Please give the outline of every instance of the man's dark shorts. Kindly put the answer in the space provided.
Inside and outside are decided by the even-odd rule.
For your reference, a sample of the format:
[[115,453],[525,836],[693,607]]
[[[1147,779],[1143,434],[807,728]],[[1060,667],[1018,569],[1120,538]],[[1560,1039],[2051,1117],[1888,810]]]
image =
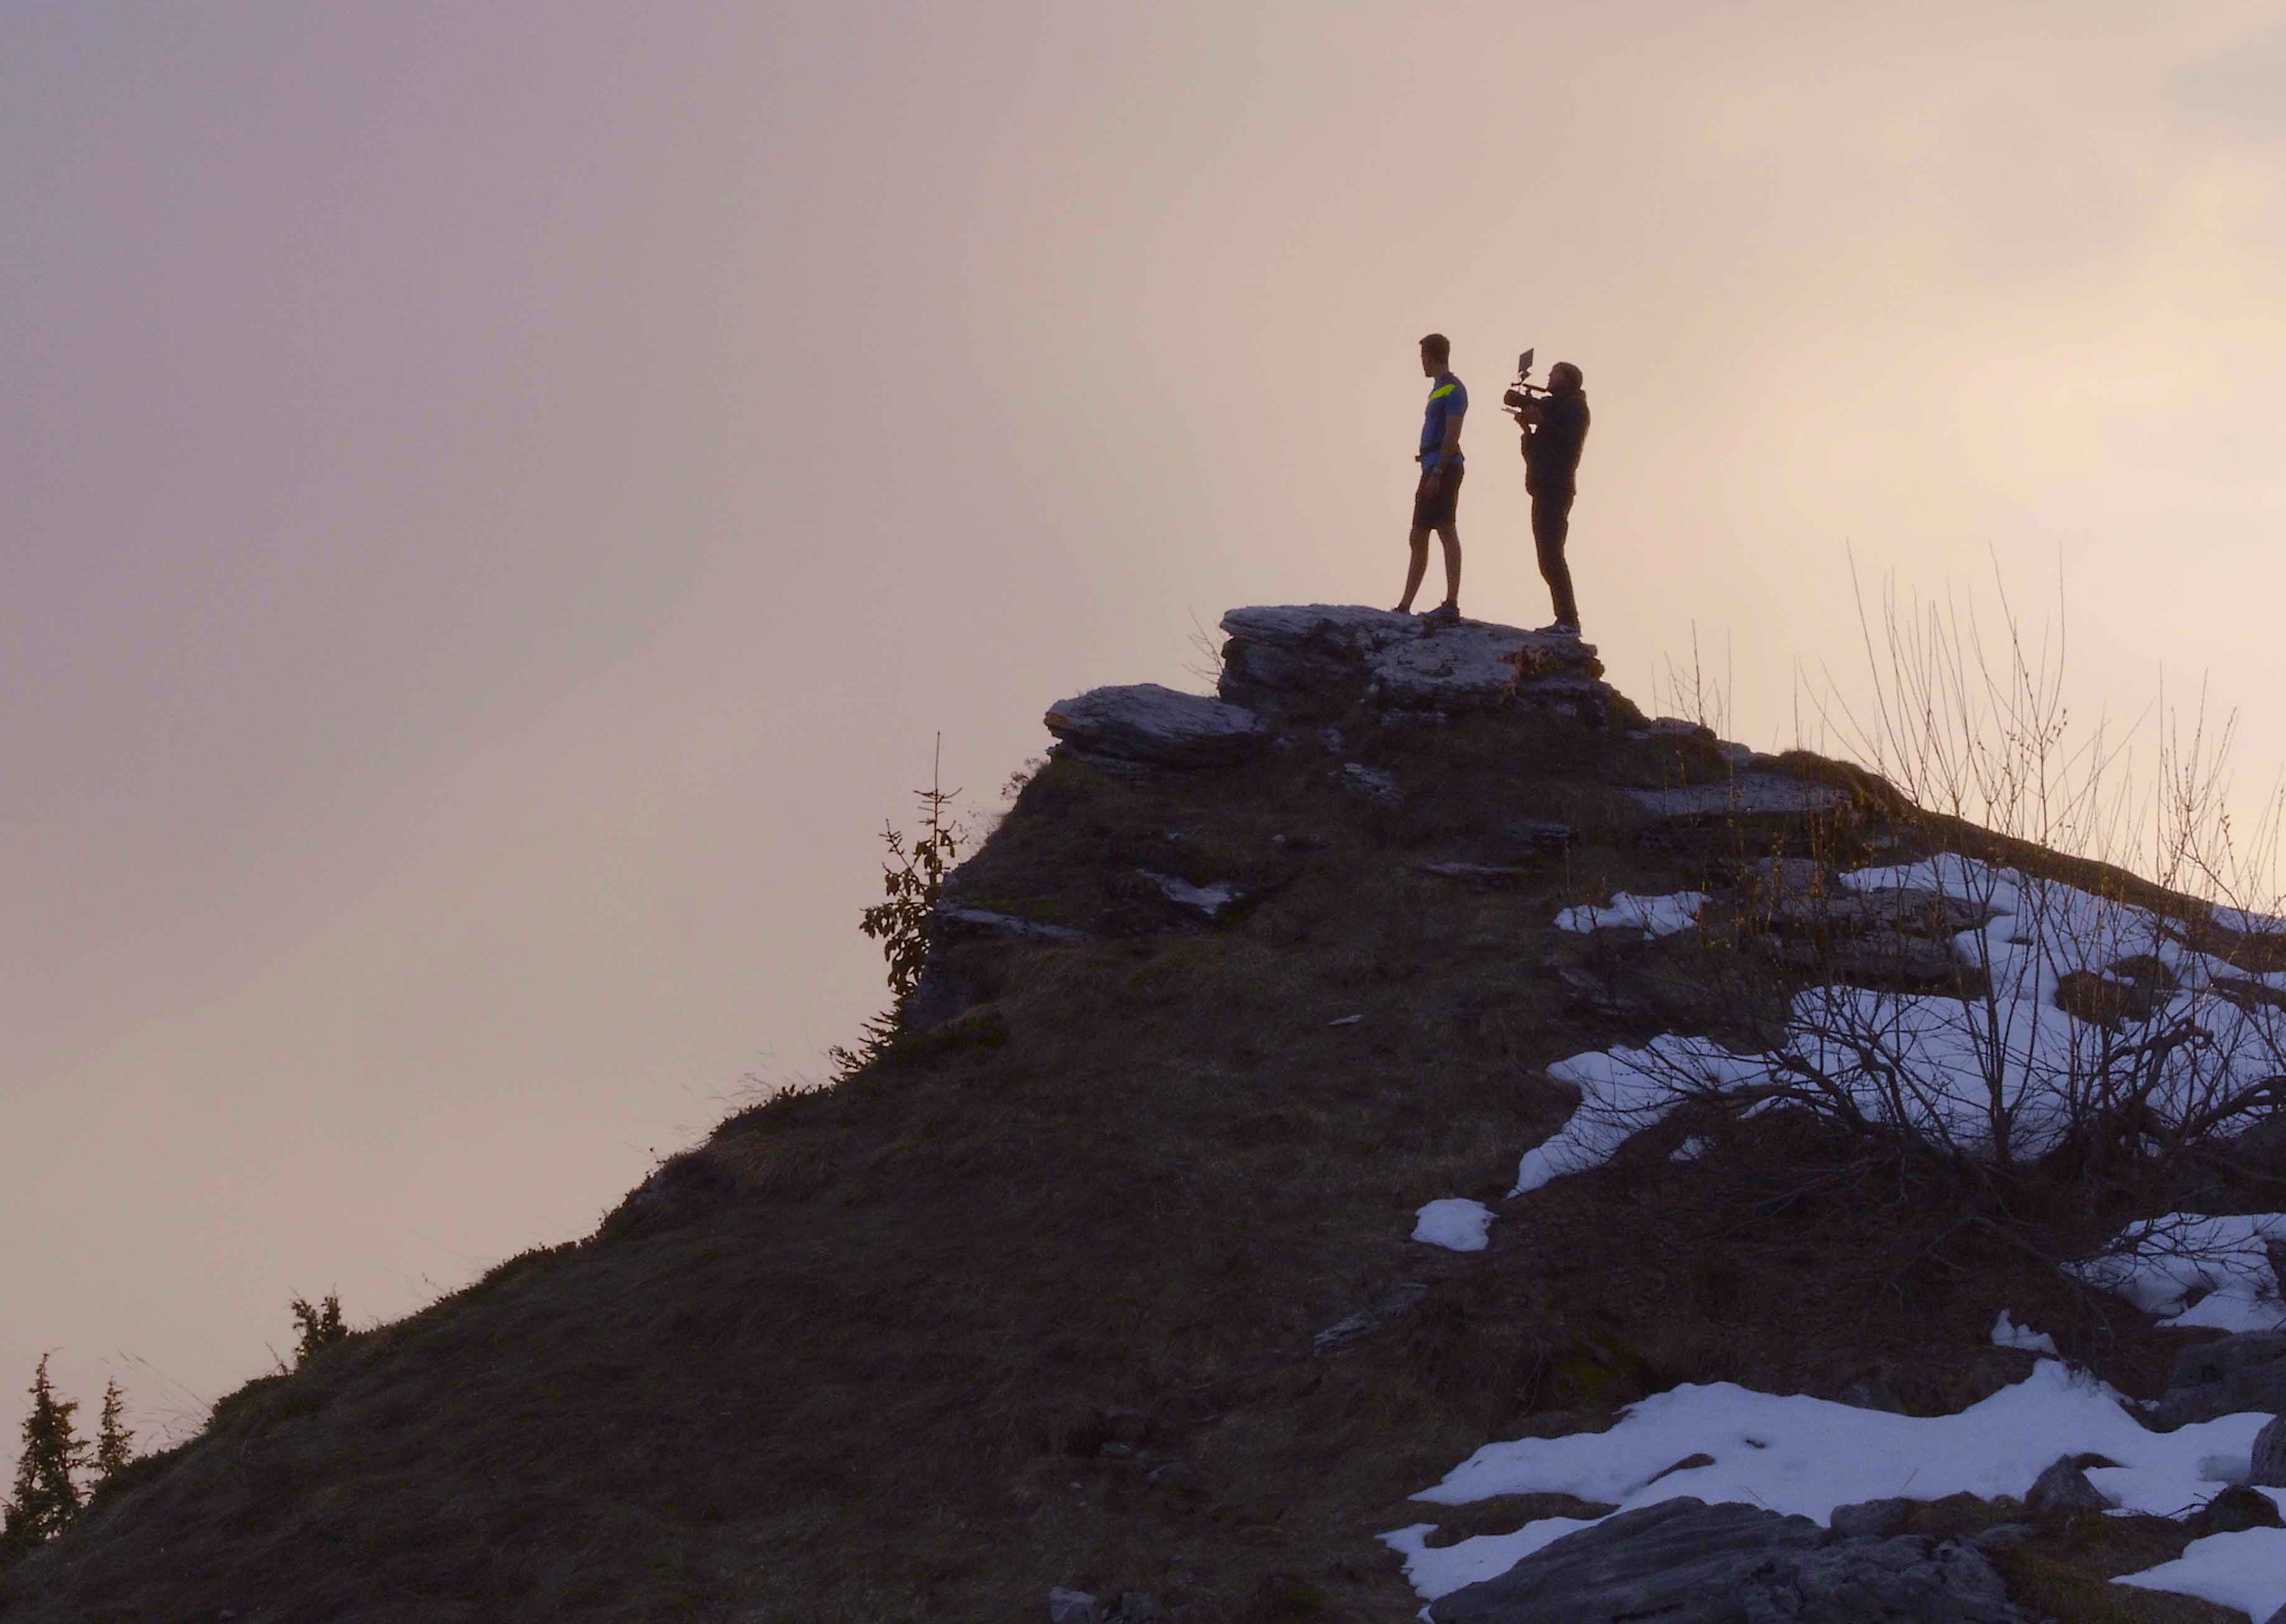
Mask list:
[[1429,474],[1424,471],[1416,488],[1412,522],[1414,529],[1431,529],[1456,522],[1457,499],[1465,472],[1465,464],[1459,464],[1443,471],[1436,490],[1431,492]]

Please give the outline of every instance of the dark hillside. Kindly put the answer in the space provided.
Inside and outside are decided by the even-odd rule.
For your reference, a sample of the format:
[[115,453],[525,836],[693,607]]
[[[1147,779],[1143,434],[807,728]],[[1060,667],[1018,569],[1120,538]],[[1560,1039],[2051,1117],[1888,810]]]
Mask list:
[[[1518,1159],[1572,1109],[1543,1068],[1581,1049],[1648,1039],[1693,1010],[1750,1025],[1753,1008],[1703,1007],[1721,943],[1678,939],[1628,954],[1551,922],[1570,904],[1729,883],[1744,862],[1787,849],[1912,854],[1893,797],[1854,771],[1804,757],[1752,761],[1687,727],[1659,729],[1573,671],[1577,702],[1427,707],[1348,694],[1234,765],[1183,769],[1064,746],[954,883],[918,1029],[852,1081],[747,1110],[664,1167],[586,1240],[510,1260],[472,1288],[225,1400],[201,1438],[139,1468],[130,1488],[0,1581],[8,1624],[55,1620],[1043,1620],[1051,1587],[1151,1593],[1178,1619],[1404,1620],[1421,1606],[1378,1533],[1442,1516],[1449,1536],[1516,1526],[1550,1509],[1496,1502],[1443,1513],[1406,1501],[1488,1439],[1606,1426],[1617,1407],[1676,1383],[1729,1379],[1833,1397],[1871,1382],[1915,1414],[1952,1409],[2023,1376],[2031,1356],[1990,1345],[1997,1311],[2028,1313],[2129,1393],[2157,1393],[2172,1343],[2124,1302],[2086,1293],[1961,1218],[1966,1195],[1857,1177],[1813,1129],[1781,1120],[1684,1164],[1665,1159],[1689,1124],[1505,1208],[1489,1251],[1459,1254],[1410,1242],[1415,1210],[1440,1196],[1502,1202]],[[2083,1531],[2034,1548],[2014,1581],[2067,1598],[2125,1562]],[[1654,810],[1629,790],[1735,785],[1749,774],[1816,790],[1772,812],[1721,800],[1693,816]],[[2241,1617],[2178,1598],[2117,1589],[2124,1620]],[[1383,1322],[1340,1347],[1318,1334],[1376,1305]],[[1236,891],[1212,919],[1166,882]]]

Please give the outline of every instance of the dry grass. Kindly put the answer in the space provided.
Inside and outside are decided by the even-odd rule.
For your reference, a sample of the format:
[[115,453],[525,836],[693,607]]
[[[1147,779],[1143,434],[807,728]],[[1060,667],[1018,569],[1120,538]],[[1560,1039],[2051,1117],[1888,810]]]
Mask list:
[[[1491,718],[1355,742],[1409,789],[1407,812],[1376,812],[1328,787],[1328,760],[1308,748],[1240,773],[1126,780],[1061,759],[1041,771],[962,882],[966,900],[1097,931],[1082,948],[966,945],[949,961],[985,1007],[843,1086],[743,1111],[621,1207],[592,1240],[513,1261],[470,1290],[225,1402],[208,1432],[0,1586],[9,1624],[63,1620],[742,1620],[1035,1619],[1049,1586],[1148,1590],[1197,1619],[1404,1619],[1418,1605],[1376,1534],[1410,1521],[1495,1518],[1406,1503],[1489,1435],[1608,1424],[1613,1408],[1678,1379],[1764,1379],[1829,1393],[1869,1370],[1891,1372],[1917,1408],[1954,1408],[2022,1371],[1983,1334],[2005,1303],[2148,1388],[2152,1354],[2139,1321],[2066,1323],[2061,1291],[2011,1257],[1931,1248],[1912,1204],[1842,1188],[1763,1208],[1738,1192],[1805,1145],[1738,1143],[1683,1168],[1646,1153],[1548,1190],[1499,1225],[1493,1251],[1467,1258],[1408,1244],[1413,1209],[1444,1194],[1499,1198],[1519,1156],[1568,1109],[1539,1073],[1553,1059],[1647,1031],[1573,1012],[1542,964],[1578,947],[1549,922],[1570,901],[1691,883],[1698,859],[1643,848],[1618,785],[1719,776],[1721,759],[1685,742],[1542,734]],[[1517,863],[1513,817],[1561,817],[1584,839],[1511,890],[1479,890],[1415,872],[1423,856]],[[1308,1357],[1311,1334],[1409,1278],[1431,1288],[1410,1322],[1335,1359]],[[1242,885],[1259,899],[1214,929],[1176,915],[1135,869]]]

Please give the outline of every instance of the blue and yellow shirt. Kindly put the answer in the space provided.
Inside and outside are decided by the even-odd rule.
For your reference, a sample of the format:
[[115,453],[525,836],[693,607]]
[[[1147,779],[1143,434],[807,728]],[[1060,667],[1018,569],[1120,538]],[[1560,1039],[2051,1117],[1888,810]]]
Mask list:
[[[1468,395],[1463,382],[1448,373],[1434,380],[1426,405],[1420,444],[1422,467],[1425,473],[1438,467],[1438,451],[1443,443],[1448,418],[1464,414],[1468,406]],[[1455,465],[1464,465],[1466,458],[1456,450],[1453,459]]]

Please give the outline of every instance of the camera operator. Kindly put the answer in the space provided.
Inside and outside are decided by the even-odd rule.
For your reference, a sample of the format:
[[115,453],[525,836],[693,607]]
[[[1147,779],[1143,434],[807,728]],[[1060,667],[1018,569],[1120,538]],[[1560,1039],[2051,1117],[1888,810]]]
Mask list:
[[1514,411],[1524,431],[1521,448],[1526,467],[1526,486],[1532,498],[1532,522],[1541,572],[1549,589],[1557,621],[1546,631],[1579,635],[1580,617],[1565,552],[1571,510],[1576,492],[1576,472],[1591,419],[1580,368],[1567,361],[1551,367],[1548,393],[1534,397],[1511,389],[1503,403]]

